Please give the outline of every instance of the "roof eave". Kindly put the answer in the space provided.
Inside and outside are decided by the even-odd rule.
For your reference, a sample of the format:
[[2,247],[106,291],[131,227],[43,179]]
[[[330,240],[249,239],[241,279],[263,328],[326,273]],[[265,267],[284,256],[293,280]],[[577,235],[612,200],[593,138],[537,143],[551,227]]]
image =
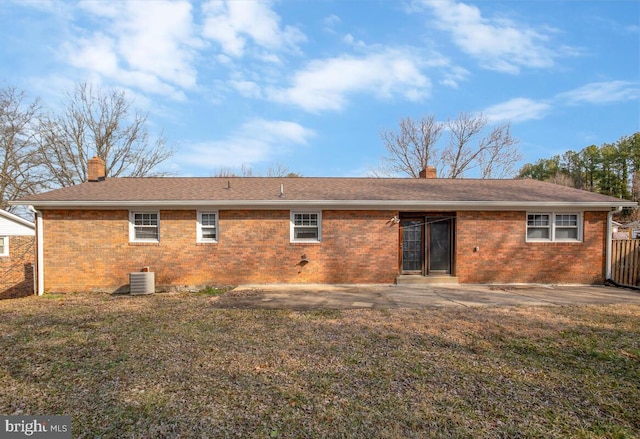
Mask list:
[[624,200],[614,202],[602,201],[576,201],[572,202],[558,201],[421,201],[399,200],[167,200],[91,201],[36,201],[23,200],[9,203],[13,205],[30,205],[37,209],[111,209],[150,208],[173,209],[190,209],[203,207],[221,209],[252,209],[256,210],[275,209],[304,208],[348,210],[379,210],[379,209],[404,211],[409,210],[513,210],[550,209],[608,210],[620,207],[637,207],[637,203]]
[[[0,210],[0,216],[17,223],[35,230],[35,225],[34,223],[27,220],[9,212],[4,210]],[[8,204],[12,204],[11,202]]]

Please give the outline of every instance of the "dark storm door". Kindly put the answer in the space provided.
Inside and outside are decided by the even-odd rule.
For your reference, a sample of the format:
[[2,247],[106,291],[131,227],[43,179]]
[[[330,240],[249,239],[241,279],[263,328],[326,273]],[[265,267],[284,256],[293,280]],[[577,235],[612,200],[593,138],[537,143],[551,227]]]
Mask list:
[[402,272],[406,274],[414,273],[415,274],[421,274],[423,271],[423,254],[424,256],[423,245],[424,241],[423,236],[423,220],[412,220],[402,220],[401,224],[402,228]]
[[427,223],[427,274],[451,274],[452,237],[451,233],[452,227],[452,221],[449,219],[429,219]]

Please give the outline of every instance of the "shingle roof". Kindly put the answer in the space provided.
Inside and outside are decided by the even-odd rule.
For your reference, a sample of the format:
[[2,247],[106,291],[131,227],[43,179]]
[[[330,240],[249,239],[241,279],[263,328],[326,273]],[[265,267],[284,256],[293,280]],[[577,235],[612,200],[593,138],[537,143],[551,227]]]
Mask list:
[[635,204],[595,193],[528,179],[502,180],[379,178],[312,178],[308,177],[238,178],[200,177],[157,177],[153,178],[109,178],[99,182],[89,182],[19,199],[17,204],[32,204],[36,206],[79,206],[151,204],[164,205],[232,204],[263,205],[304,204],[313,203],[378,205],[389,206],[395,203],[442,204],[473,204],[477,203],[516,204],[554,203],[559,204],[593,204],[602,207]]

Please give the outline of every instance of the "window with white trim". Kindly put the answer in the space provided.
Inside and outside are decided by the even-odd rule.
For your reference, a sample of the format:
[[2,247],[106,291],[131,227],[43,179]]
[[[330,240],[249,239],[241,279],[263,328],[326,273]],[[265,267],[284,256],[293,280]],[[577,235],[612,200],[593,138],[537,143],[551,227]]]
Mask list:
[[7,236],[0,236],[0,256],[9,256],[9,237]]
[[551,240],[551,223],[550,219],[552,214],[544,213],[540,213],[536,214],[527,214],[527,240]]
[[135,242],[159,242],[159,227],[160,223],[159,212],[132,212],[130,214],[130,241]]
[[580,240],[579,229],[579,215],[575,214],[556,214],[554,224],[555,231],[554,232],[554,240],[567,240],[576,241]]
[[291,242],[321,242],[321,212],[309,212],[291,211]]
[[582,241],[582,214],[578,213],[560,213],[547,212],[543,213],[527,213],[527,234],[526,238],[527,242],[578,242]]
[[215,211],[198,211],[197,220],[198,224],[197,235],[197,242],[217,242],[218,236],[218,229],[217,225],[218,217],[218,213]]

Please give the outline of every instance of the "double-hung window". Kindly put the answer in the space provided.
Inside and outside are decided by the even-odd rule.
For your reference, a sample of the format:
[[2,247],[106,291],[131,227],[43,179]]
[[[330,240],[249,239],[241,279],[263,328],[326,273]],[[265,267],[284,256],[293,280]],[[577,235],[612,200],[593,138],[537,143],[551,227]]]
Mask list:
[[582,215],[578,213],[527,213],[527,235],[526,237],[528,242],[578,242],[582,241]]
[[579,225],[579,214],[556,214],[554,224],[554,240],[559,241],[576,241],[580,240]]
[[217,212],[213,211],[198,211],[198,218],[197,241],[202,243],[211,242],[217,242],[218,237],[218,233],[217,220],[218,216]]
[[527,214],[527,241],[546,240],[551,240],[551,214],[545,213]]
[[9,256],[9,237],[7,236],[0,236],[0,256]]
[[291,242],[321,242],[321,212],[299,212],[291,211]]
[[130,241],[135,242],[159,242],[159,231],[160,223],[159,212],[130,212]]

